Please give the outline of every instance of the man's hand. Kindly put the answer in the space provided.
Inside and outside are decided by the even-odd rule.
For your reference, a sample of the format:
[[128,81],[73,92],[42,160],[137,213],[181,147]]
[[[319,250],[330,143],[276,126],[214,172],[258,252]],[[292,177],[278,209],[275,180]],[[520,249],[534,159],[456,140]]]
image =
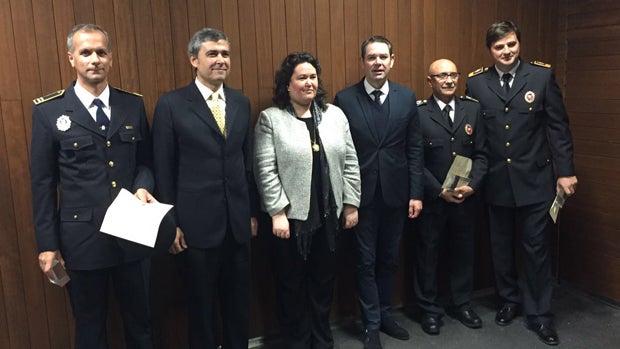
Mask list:
[[154,203],[158,202],[147,190],[143,188],[139,188],[135,193],[134,196],[140,200],[143,204],[150,203]]
[[358,221],[358,211],[357,207],[353,206],[354,205],[345,204],[343,210],[342,217],[343,215],[343,225],[344,229],[348,229],[352,228],[357,225]]
[[38,258],[40,267],[43,272],[48,278],[52,278],[54,276],[52,270],[54,258],[58,260],[64,268],[65,266],[65,262],[59,250],[54,251],[44,251],[39,254]]
[[251,217],[251,235],[252,237],[256,237],[258,232],[258,222],[256,217]]
[[273,234],[280,238],[287,239],[290,237],[290,231],[289,222],[284,211],[283,210],[272,216]]
[[463,202],[466,198],[472,195],[475,191],[470,187],[466,185],[464,186],[458,187],[453,190],[442,189],[440,196],[443,199],[447,202],[459,204]]
[[176,229],[176,236],[173,242],[173,243],[169,249],[170,254],[177,254],[184,251],[187,247],[187,245],[184,239],[184,234],[179,226]]
[[569,177],[559,177],[557,180],[556,188],[556,192],[557,192],[561,189],[565,192],[568,197],[572,196],[575,193],[578,181],[576,176],[571,176]]
[[420,214],[423,208],[423,204],[422,200],[418,200],[412,199],[409,201],[408,216],[409,218],[414,219],[412,218],[417,218]]

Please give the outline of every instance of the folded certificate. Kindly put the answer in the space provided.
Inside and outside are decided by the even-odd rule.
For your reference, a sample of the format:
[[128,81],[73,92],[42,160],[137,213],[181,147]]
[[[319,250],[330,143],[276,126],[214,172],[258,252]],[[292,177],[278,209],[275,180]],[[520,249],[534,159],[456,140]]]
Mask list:
[[117,197],[110,206],[106,212],[101,228],[101,232],[147,246],[154,247],[157,237],[159,227],[164,215],[174,206],[160,203],[152,203],[144,204],[126,189],[121,189]]
[[449,190],[453,190],[458,187],[468,185],[471,180],[469,177],[471,171],[472,165],[472,159],[463,156],[456,155],[443,183],[442,188]]
[[550,208],[549,212],[552,219],[555,224],[560,210],[563,206],[565,202],[566,198],[566,194],[565,193],[561,188],[556,195],[556,196]]

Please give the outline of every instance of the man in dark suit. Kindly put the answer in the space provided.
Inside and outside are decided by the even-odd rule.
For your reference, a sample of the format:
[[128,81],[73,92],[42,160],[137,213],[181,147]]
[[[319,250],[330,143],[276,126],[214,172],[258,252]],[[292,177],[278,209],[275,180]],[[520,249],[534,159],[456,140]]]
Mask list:
[[[551,312],[552,282],[548,237],[552,228],[552,221],[548,212],[556,192],[562,190],[569,196],[574,194],[578,182],[574,172],[572,139],[562,96],[549,65],[538,62],[527,63],[520,59],[520,31],[512,21],[494,23],[487,31],[486,44],[495,63],[493,67],[479,69],[469,74],[467,90],[470,95],[480,101],[484,126],[487,134],[489,167],[485,188],[485,199],[488,204],[489,222],[497,292],[502,304],[495,318],[496,323],[503,326],[508,325],[521,310],[521,304],[527,316],[528,327],[546,344],[557,345],[559,340],[553,325]],[[521,238],[525,253],[526,288],[520,291],[518,283],[513,251],[513,241],[515,233]]]
[[58,263],[65,267],[71,279],[67,286],[76,326],[75,348],[107,348],[106,328],[108,292],[108,283],[111,278],[124,323],[125,339],[128,348],[152,348],[148,293],[148,259],[143,255],[122,249],[118,239],[99,231],[107,208],[122,188],[132,191],[143,203],[155,200],[149,193],[153,186],[153,178],[149,168],[151,164],[151,145],[144,105],[141,97],[109,86],[107,76],[112,63],[112,53],[107,32],[101,27],[91,24],[82,24],[74,27],[67,37],[68,59],[77,74],[77,80],[68,88],[34,100],[31,155],[31,176],[35,232],[38,246],[40,267],[49,277],[53,277],[52,267]]
[[[455,97],[459,76],[456,65],[451,60],[441,59],[430,64],[427,80],[434,94],[427,100],[417,101],[424,142],[424,210],[417,221],[416,260],[414,287],[418,304],[423,313],[421,324],[423,330],[427,333],[433,335],[439,334],[442,323],[441,318],[445,312],[438,299],[437,272],[440,248],[445,242],[447,255],[442,257],[446,262],[451,300],[452,314],[466,326],[472,328],[480,328],[483,322],[470,306],[471,294],[473,285],[474,242],[476,207],[474,193],[479,191],[486,169],[486,158],[484,152],[484,131],[480,121],[480,107],[477,101],[468,97]],[[472,160],[472,167],[469,176],[470,182],[452,189],[441,187],[456,155],[464,156]]]
[[252,215],[256,202],[255,187],[251,171],[252,157],[252,130],[250,102],[241,92],[223,86],[230,69],[230,44],[226,35],[218,30],[206,28],[194,34],[188,46],[189,60],[196,72],[196,79],[187,86],[162,95],[157,104],[153,121],[154,167],[157,192],[161,202],[173,204],[177,227],[177,236],[171,248],[172,253],[182,253],[188,294],[188,332],[190,348],[217,348],[213,331],[212,312],[215,294],[219,294],[223,326],[223,348],[247,348],[249,331],[250,236],[256,233],[256,220]]
[[412,90],[388,80],[388,75],[394,63],[394,56],[391,43],[384,37],[374,36],[363,42],[361,49],[361,66],[365,72],[365,78],[358,83],[338,93],[334,103],[344,111],[349,121],[352,136],[357,152],[360,165],[362,193],[359,211],[359,222],[355,230],[358,250],[357,279],[359,297],[365,328],[365,348],[381,348],[379,330],[393,337],[404,340],[409,339],[409,333],[394,321],[390,315],[396,273],[398,266],[399,244],[406,218],[416,218],[422,210],[423,184],[423,147],[415,94]]

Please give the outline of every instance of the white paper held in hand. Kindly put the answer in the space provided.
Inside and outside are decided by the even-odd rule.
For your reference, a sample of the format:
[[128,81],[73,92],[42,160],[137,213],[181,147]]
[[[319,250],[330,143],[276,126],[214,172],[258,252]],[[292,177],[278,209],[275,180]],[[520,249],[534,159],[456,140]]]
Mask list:
[[152,203],[144,204],[130,192],[123,188],[107,210],[100,230],[101,232],[147,246],[154,247],[157,237],[159,226],[164,216],[173,206],[168,204],[156,203]]

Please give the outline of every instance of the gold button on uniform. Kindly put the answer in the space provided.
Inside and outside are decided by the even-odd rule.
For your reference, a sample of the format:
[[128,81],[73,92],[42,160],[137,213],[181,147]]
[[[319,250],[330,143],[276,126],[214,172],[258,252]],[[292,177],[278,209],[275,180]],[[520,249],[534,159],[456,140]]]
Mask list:
[[113,182],[112,180],[111,185],[113,188],[116,188],[117,184],[114,180]]
[[450,139],[451,142],[454,142],[455,140],[454,136],[453,138],[452,136]]
[[74,214],[73,219],[76,220],[77,220],[78,216],[77,214]]
[[511,158],[508,158],[507,160],[507,164],[508,162],[509,164],[512,162]]
[[106,141],[106,147],[109,147],[107,148],[111,147],[111,142],[110,141]]
[[78,147],[78,143],[76,141],[74,144],[73,142],[73,147],[76,148]]
[[110,166],[108,167],[114,167],[114,162],[113,161],[109,161],[108,165]]
[[508,147],[510,147],[511,143],[510,145],[510,142],[506,142],[505,146]]
[[453,157],[457,155],[456,152],[453,151],[452,154]]
[[510,125],[506,124],[505,126],[505,130],[509,130],[510,129]]
[[505,107],[505,112],[508,112],[509,110],[509,108],[507,107]]

